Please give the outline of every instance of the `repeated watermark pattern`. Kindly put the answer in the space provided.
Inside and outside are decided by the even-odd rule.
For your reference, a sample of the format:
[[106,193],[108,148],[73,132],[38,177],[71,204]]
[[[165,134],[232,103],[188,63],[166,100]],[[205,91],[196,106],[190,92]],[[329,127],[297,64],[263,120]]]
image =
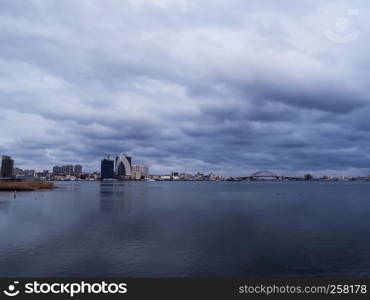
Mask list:
[[359,10],[357,9],[349,9],[347,12],[347,16],[338,18],[335,23],[335,29],[327,29],[325,32],[326,37],[330,39],[332,41],[336,43],[348,43],[353,41],[359,37],[361,33],[360,30],[351,28],[351,23],[352,19],[360,14]]

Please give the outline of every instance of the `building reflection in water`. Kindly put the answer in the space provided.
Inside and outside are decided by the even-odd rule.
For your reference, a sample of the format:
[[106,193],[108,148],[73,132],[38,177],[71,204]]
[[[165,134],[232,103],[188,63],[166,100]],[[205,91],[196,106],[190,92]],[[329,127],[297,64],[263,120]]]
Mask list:
[[116,214],[121,213],[129,213],[132,208],[132,201],[131,192],[125,189],[126,187],[124,183],[120,182],[101,182],[100,187],[100,211],[106,213],[112,213]]

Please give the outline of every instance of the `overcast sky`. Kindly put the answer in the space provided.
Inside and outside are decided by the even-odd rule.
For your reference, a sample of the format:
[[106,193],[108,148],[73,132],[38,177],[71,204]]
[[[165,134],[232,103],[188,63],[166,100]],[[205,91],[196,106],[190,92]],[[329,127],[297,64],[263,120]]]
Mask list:
[[0,4],[0,155],[11,155],[19,168],[50,169],[54,164],[80,163],[89,171],[99,170],[100,160],[106,155],[115,155],[121,152],[132,155],[134,163],[148,163],[152,173],[185,172],[214,172],[226,175],[248,175],[257,170],[267,170],[286,175],[301,175],[308,172],[318,175],[370,175],[370,82],[369,1],[221,0],[132,0],[46,1],[2,0]]

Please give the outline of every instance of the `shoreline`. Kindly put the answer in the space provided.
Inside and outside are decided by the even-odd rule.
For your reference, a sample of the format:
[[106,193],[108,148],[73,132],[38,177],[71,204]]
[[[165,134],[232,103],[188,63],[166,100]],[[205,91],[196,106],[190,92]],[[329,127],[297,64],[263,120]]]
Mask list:
[[9,192],[16,191],[33,191],[43,189],[54,189],[54,183],[52,182],[38,181],[0,181],[0,192],[3,191]]

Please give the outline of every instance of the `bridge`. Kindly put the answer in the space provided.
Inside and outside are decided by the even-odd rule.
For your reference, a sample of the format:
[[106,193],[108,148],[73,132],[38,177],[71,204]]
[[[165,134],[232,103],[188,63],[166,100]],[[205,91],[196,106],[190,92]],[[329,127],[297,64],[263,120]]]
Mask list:
[[254,173],[249,176],[243,177],[243,179],[248,180],[278,180],[282,179],[283,176],[281,176],[269,171],[260,171],[255,173]]

